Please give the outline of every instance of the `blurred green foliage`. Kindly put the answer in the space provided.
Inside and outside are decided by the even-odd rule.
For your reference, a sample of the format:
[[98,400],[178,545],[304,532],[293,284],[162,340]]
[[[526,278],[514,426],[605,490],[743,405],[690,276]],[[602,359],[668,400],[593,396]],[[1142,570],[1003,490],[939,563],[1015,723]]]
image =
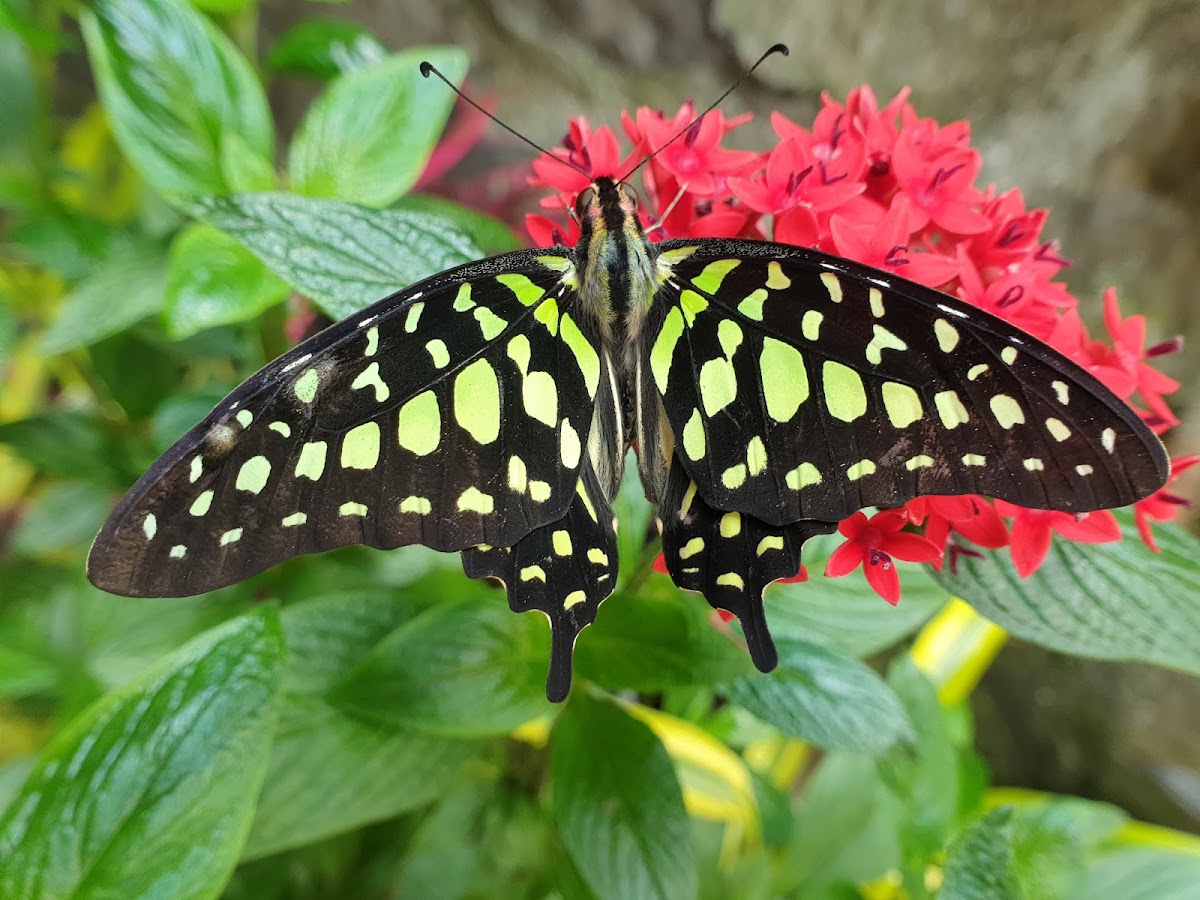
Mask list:
[[[620,589],[578,641],[576,692],[558,709],[542,695],[548,637],[542,619],[509,614],[501,591],[463,577],[454,558],[413,547],[386,554],[357,549],[294,560],[246,583],[194,600],[131,600],[98,593],[82,574],[87,545],[121,490],[228,391],[288,345],[290,328],[316,311],[337,319],[438,270],[519,244],[507,226],[442,198],[411,194],[450,115],[451,94],[417,74],[425,57],[460,81],[467,57],[452,46],[391,51],[362,28],[319,16],[299,23],[258,58],[237,37],[254,32],[254,0],[97,0],[81,9],[57,0],[0,1],[0,366],[5,374],[0,419],[0,897],[292,898],[393,897],[763,898],[1186,897],[1200,880],[1200,855],[1186,837],[1130,825],[1118,809],[1077,799],[997,795],[973,746],[969,709],[941,688],[986,665],[996,640],[936,650],[952,619],[937,614],[954,591],[1019,636],[1071,652],[1200,670],[1200,580],[1196,542],[1178,529],[1162,529],[1163,557],[1151,559],[1138,544],[1060,546],[1037,578],[1020,583],[998,559],[969,560],[939,581],[912,570],[900,608],[886,608],[855,578],[775,586],[767,600],[783,663],[770,677],[756,674],[730,628],[649,568],[657,549],[644,543],[651,514],[634,479],[617,499],[623,567]],[[263,77],[315,77],[323,87],[289,145],[279,148]],[[58,108],[64,60],[86,53],[99,97],[78,110]],[[923,629],[919,653],[891,653],[886,678],[866,662]],[[816,572],[832,542],[818,539],[805,552]]]

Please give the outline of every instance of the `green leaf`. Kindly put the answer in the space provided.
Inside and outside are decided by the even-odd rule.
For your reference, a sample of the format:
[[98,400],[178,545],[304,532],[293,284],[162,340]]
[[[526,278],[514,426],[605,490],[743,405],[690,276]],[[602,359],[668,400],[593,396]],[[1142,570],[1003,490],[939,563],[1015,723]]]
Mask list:
[[418,67],[424,59],[434,63],[452,82],[461,82],[467,67],[466,53],[454,47],[428,47],[409,49],[368,68],[349,71],[334,80],[310,108],[290,146],[288,166],[293,189],[304,194],[339,198],[371,206],[384,207],[405,193],[417,181],[447,121],[455,96],[444,84],[423,78]]
[[212,630],[191,641],[135,681],[104,696],[54,738],[0,824],[0,894],[8,900],[73,896],[187,900],[217,897],[234,866],[248,830],[274,730],[283,647],[277,613],[264,608]]
[[897,863],[893,860],[880,861],[850,850],[855,840],[863,835],[880,814],[883,789],[876,774],[874,760],[863,754],[835,752],[825,756],[806,784],[804,792],[796,804],[792,827],[792,838],[783,868],[789,880],[787,886],[803,886],[806,890],[794,892],[799,896],[807,896],[807,889],[840,877],[850,877],[859,882],[872,881]]
[[1090,863],[1087,867],[1082,884],[1069,896],[1074,900],[1092,900],[1097,897],[1106,900],[1194,900],[1200,879],[1200,857],[1169,852],[1155,848],[1125,848],[1108,853]]
[[[1038,810],[1000,807],[980,818],[954,839],[947,848],[943,882],[938,900],[977,900],[984,897],[1011,898],[1015,900],[1056,900],[1068,895],[1079,881],[1083,868],[1080,848],[1074,836],[1058,822],[1041,814]],[[1111,897],[1106,891],[1093,896]]]
[[[95,375],[107,388],[113,400],[123,408],[131,422],[143,422],[177,389],[187,359],[160,340],[145,340],[147,336],[158,337],[157,333],[136,329],[119,333],[94,344],[88,349]],[[130,468],[139,468],[139,462],[131,459]],[[137,366],[130,366],[130,360],[137,360]]]
[[98,0],[79,17],[101,98],[119,145],[147,182],[166,196],[188,196],[224,192],[228,186],[222,173],[220,158],[225,135],[235,131],[258,156],[270,160],[273,148],[273,127],[264,92],[249,63],[222,33],[182,0]]
[[808,582],[772,585],[765,593],[765,607],[772,634],[778,637],[813,641],[835,647],[857,657],[870,655],[892,646],[914,632],[946,604],[948,592],[929,575],[928,567],[901,563],[899,567],[903,588],[901,602],[895,608],[882,601],[869,586],[860,570],[848,576],[834,579],[821,576],[828,555],[842,539],[836,535],[816,537],[805,543],[803,553],[805,565],[811,576]]
[[118,486],[120,477],[109,461],[103,438],[94,419],[86,413],[52,410],[43,414],[9,423],[0,424],[0,444],[8,445],[16,454],[32,465],[42,474],[78,479],[109,486]]
[[215,15],[227,15],[242,12],[249,9],[256,4],[257,0],[188,0],[191,6],[204,12]]
[[464,602],[438,604],[390,633],[333,691],[332,698],[339,707],[371,722],[450,736],[472,737],[502,734],[550,710],[544,689],[549,648],[548,631],[540,617],[514,615],[501,602],[500,593],[475,585],[476,596]]
[[653,577],[634,595],[618,593],[602,603],[595,624],[581,632],[575,651],[575,672],[611,690],[656,691],[671,687],[718,684],[754,672],[747,654],[714,628],[710,620],[711,609],[698,598],[684,596],[663,577]]
[[481,258],[484,253],[455,226],[436,216],[389,210],[371,210],[345,202],[298,197],[280,192],[207,199],[194,204],[197,215],[240,241],[296,289],[313,298],[333,319],[345,318],[398,289],[452,267]]
[[244,858],[255,858],[305,844],[422,806],[460,782],[464,765],[479,754],[477,743],[400,730],[380,729],[337,710],[325,700],[325,693],[370,651],[377,642],[416,614],[414,604],[360,592],[318,598],[289,606],[282,615],[289,654],[281,721]]
[[220,160],[222,176],[230,192],[237,193],[274,190],[278,185],[278,179],[270,157],[262,155],[248,145],[244,138],[235,131],[228,131],[222,137]]
[[395,897],[467,897],[477,886],[485,870],[484,849],[478,840],[480,821],[487,816],[489,801],[496,801],[478,784],[467,784],[448,796],[433,809],[416,830],[391,889]]
[[13,226],[10,239],[33,261],[72,282],[92,273],[105,259],[127,255],[137,250],[129,236],[108,224],[78,212],[68,214],[55,211],[25,220]]
[[178,440],[181,436],[209,413],[230,392],[223,387],[214,387],[178,393],[169,398],[159,407],[152,423],[153,446],[157,455],[163,453]]
[[646,501],[646,492],[641,482],[635,452],[631,449],[626,452],[623,478],[618,492],[612,503],[614,515],[618,521],[618,556],[621,563],[617,577],[617,589],[625,589],[630,583],[637,584],[652,578],[649,570],[654,558],[660,553],[661,543],[657,537],[657,529],[652,525],[655,515],[654,507]]
[[1056,538],[1043,565],[1028,580],[1019,578],[1007,554],[989,552],[981,559],[960,557],[957,575],[945,570],[939,577],[945,587],[968,602],[984,616],[1019,637],[1056,650],[1092,658],[1147,661],[1200,675],[1200,567],[1200,541],[1175,525],[1154,526],[1162,553],[1154,555],[1143,545],[1128,513],[1119,514],[1124,540],[1102,545],[1076,543]]
[[13,552],[26,556],[40,555],[71,548],[82,548],[89,544],[109,513],[110,493],[106,488],[84,482],[58,482],[45,487],[26,507],[20,521],[11,538],[10,546]]
[[952,742],[944,711],[938,701],[936,688],[906,654],[894,659],[888,674],[888,683],[903,704],[916,736],[910,741],[897,744],[878,760],[877,767],[881,778],[903,807],[899,819],[902,824],[901,840],[905,859],[923,862],[942,849],[955,823],[959,806],[960,786],[959,751]]
[[[0,159],[15,161],[27,165],[32,162],[31,156],[36,145],[37,131],[37,104],[36,85],[30,53],[18,36],[5,29],[0,29],[0,82],[6,86],[0,94]],[[6,17],[0,16],[0,23]]]
[[18,698],[50,690],[55,685],[57,673],[52,665],[40,656],[24,650],[0,646],[0,697],[7,699]]
[[166,267],[165,256],[156,248],[142,250],[131,255],[112,258],[79,284],[63,303],[55,320],[42,338],[42,351],[49,356],[89,345],[118,332],[159,311],[163,303]]
[[428,194],[411,194],[401,198],[393,205],[393,209],[434,216],[453,225],[460,230],[487,255],[495,255],[520,249],[523,243],[508,225],[491,216],[442,197]]
[[670,758],[662,745],[649,728],[629,715],[617,703],[576,690],[552,731],[549,773],[552,811],[561,839],[581,876],[599,900],[623,900],[695,898],[699,885],[690,825]]
[[794,639],[777,640],[780,666],[770,674],[755,674],[731,683],[724,689],[730,700],[789,735],[801,738],[822,747],[878,754],[912,733],[902,705],[881,677],[863,663],[837,651]]
[[285,299],[291,293],[288,284],[268,270],[260,260],[235,239],[206,224],[193,223],[180,232],[172,246],[166,280],[165,315],[168,334],[174,339],[182,339],[210,327],[247,321]]
[[277,72],[329,80],[341,73],[376,65],[387,57],[388,51],[369,31],[356,23],[331,18],[316,17],[306,19],[292,26],[276,41],[268,56],[268,65]]
[[8,296],[0,295],[0,366],[6,366],[17,344],[21,329],[19,318]]

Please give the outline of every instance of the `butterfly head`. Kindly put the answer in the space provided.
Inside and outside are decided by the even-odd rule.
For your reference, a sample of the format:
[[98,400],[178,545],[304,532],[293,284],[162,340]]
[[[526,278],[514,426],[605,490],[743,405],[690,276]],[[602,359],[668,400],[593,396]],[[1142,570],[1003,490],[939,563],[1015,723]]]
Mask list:
[[605,233],[618,234],[622,232],[641,233],[641,227],[637,215],[638,204],[635,190],[629,185],[608,176],[599,176],[589,186],[580,192],[576,199],[574,211],[580,223],[582,232],[589,237],[595,237]]

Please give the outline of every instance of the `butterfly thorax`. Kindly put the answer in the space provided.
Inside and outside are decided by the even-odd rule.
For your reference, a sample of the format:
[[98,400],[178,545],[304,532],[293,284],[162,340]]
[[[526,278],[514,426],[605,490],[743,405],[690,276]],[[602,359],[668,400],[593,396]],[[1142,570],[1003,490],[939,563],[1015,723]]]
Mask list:
[[577,199],[576,210],[581,226],[581,237],[576,249],[580,276],[580,293],[584,304],[600,323],[606,338],[616,346],[632,347],[637,344],[655,286],[653,248],[646,238],[637,216],[635,199],[627,186],[607,176],[597,178]]

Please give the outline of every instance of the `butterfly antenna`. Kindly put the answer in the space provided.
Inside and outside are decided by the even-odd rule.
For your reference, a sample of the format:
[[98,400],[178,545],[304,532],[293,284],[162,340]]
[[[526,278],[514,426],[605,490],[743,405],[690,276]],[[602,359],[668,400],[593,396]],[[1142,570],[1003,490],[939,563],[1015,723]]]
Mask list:
[[511,127],[476,102],[459,89],[434,66],[427,61],[421,61],[420,66],[420,71],[423,77],[428,78],[431,74],[435,75],[441,80],[461,99],[508,132],[542,154],[575,170],[590,180],[592,175],[568,160],[563,159],[551,153]]
[[643,166],[685,134],[698,123],[736,89],[764,62],[770,57],[776,54],[789,55],[789,49],[785,44],[777,43],[772,46],[743,74],[739,78],[702,112],[697,115],[685,126],[676,133],[673,137],[642,160],[628,173],[618,181],[626,181]]

